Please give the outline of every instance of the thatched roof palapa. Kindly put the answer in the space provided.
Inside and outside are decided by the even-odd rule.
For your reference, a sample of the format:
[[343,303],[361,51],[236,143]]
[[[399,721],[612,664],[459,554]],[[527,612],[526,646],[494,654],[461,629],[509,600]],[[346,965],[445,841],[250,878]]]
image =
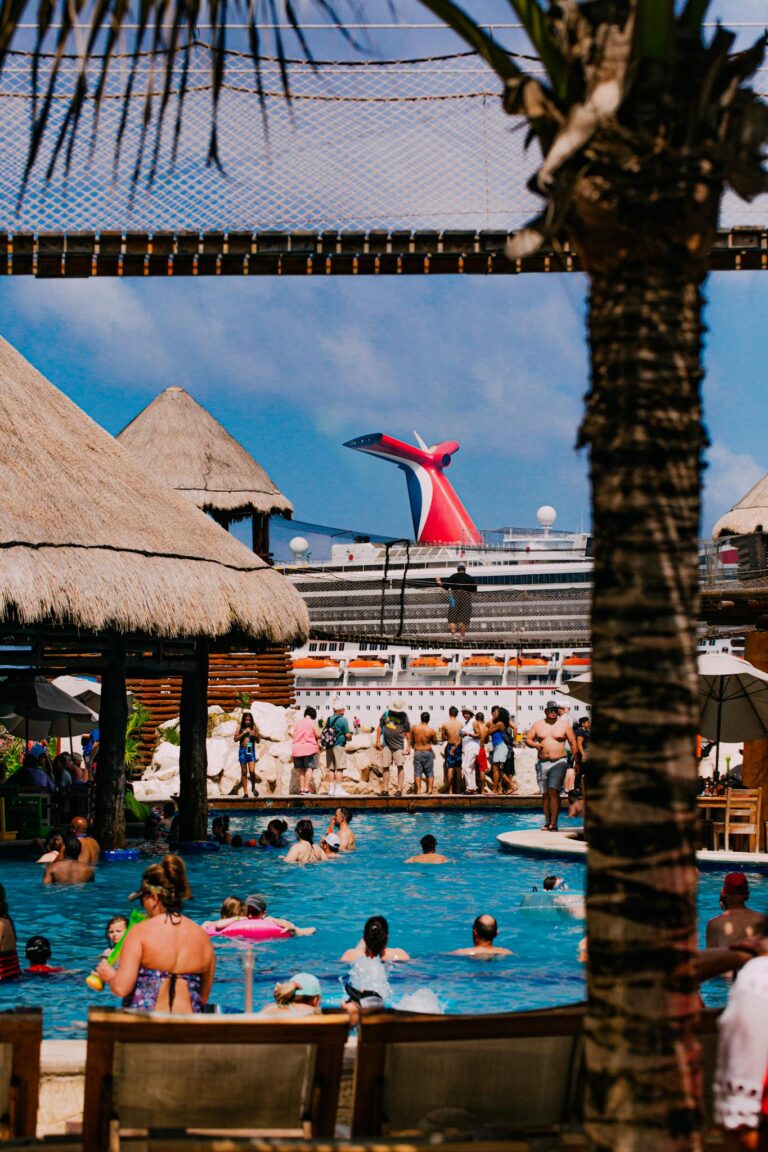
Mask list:
[[755,533],[768,533],[768,475],[766,475],[727,513],[718,520],[713,531],[713,539],[730,535],[749,535]]
[[[157,482],[176,490],[204,511],[226,514],[235,520],[252,514],[293,514],[293,505],[278,489],[264,470],[212,415],[181,387],[169,387],[162,392],[118,434],[117,439]],[[168,451],[161,450],[164,445],[173,446]]]
[[[24,624],[55,622],[97,632],[105,629],[170,637],[223,637],[233,633],[265,643],[291,645],[304,639],[308,631],[308,615],[303,600],[287,581],[182,496],[156,486],[124,448],[41,375],[10,345],[0,338],[0,465],[4,479],[0,491],[0,615]],[[41,429],[56,430],[56,448],[49,453],[40,439]],[[180,440],[163,436],[154,451],[175,453]]]

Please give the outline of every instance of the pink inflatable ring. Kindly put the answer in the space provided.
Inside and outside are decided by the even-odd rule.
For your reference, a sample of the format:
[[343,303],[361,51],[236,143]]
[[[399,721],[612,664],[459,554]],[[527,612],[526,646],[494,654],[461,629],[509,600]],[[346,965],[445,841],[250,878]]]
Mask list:
[[261,918],[237,918],[221,929],[215,928],[215,923],[209,922],[202,926],[211,938],[240,938],[254,940],[266,940],[290,937],[291,933],[283,926],[270,917],[265,916]]

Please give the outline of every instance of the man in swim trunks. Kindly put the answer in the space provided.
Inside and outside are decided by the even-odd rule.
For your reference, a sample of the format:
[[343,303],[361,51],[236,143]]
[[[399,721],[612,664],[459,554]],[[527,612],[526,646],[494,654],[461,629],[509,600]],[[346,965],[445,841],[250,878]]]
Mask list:
[[466,956],[472,958],[485,960],[512,954],[510,950],[494,944],[498,931],[497,922],[492,916],[485,914],[477,917],[472,925],[473,947],[455,950],[450,955]]
[[337,808],[330,821],[327,834],[336,834],[339,849],[343,852],[355,851],[356,846],[355,836],[350,826],[350,822],[353,814],[349,808],[342,806]]
[[760,913],[746,906],[750,890],[747,876],[741,872],[731,872],[725,876],[720,896],[720,905],[724,912],[708,921],[706,928],[706,948],[725,948],[746,938],[759,938],[768,935],[768,920]]
[[446,857],[436,851],[437,845],[436,838],[430,834],[426,834],[420,841],[422,853],[409,858],[404,862],[410,864],[416,863],[423,864],[443,864],[448,862]]
[[462,756],[461,723],[458,718],[458,708],[452,705],[449,709],[449,719],[442,724],[440,732],[440,740],[445,742],[444,757],[444,776],[446,792],[451,793],[461,791],[461,770]]
[[80,864],[93,864],[99,863],[100,853],[100,847],[97,841],[88,834],[88,826],[87,821],[82,815],[73,818],[70,824],[70,833],[80,841],[81,845]]
[[94,869],[90,864],[83,862],[81,853],[82,849],[82,842],[77,837],[70,835],[65,838],[63,858],[48,865],[43,876],[43,884],[48,885],[54,884],[75,885],[94,881]]
[[538,756],[536,770],[539,787],[542,795],[545,821],[543,830],[556,831],[560,810],[560,796],[568,766],[566,746],[575,757],[577,749],[571,722],[564,716],[559,716],[559,704],[551,699],[545,706],[545,717],[534,723],[527,732],[525,739],[526,745],[537,750]]
[[420,723],[413,727],[411,735],[411,743],[414,754],[414,784],[416,794],[421,794],[422,778],[425,783],[425,793],[432,793],[434,789],[434,746],[437,742],[437,734],[433,728],[429,726],[430,713],[425,711],[420,714]]

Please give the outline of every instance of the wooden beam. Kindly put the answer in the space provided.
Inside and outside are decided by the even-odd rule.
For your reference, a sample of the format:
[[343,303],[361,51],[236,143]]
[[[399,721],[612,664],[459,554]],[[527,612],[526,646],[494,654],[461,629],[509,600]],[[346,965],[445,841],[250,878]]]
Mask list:
[[99,725],[100,737],[97,760],[95,810],[96,837],[103,848],[110,849],[125,847],[124,793],[125,789],[125,743],[128,708],[126,696],[125,655],[126,642],[124,636],[114,635],[105,647],[105,660],[102,670]]
[[179,798],[180,836],[181,841],[197,841],[206,839],[208,810],[207,799],[207,700],[209,661],[207,640],[199,637],[196,642],[196,668],[194,672],[187,672],[182,676],[180,710],[180,794]]

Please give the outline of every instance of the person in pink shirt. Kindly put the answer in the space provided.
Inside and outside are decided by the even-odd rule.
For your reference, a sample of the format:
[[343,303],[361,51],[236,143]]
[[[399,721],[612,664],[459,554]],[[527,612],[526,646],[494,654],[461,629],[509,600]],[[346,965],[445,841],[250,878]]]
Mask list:
[[318,757],[320,728],[317,722],[317,712],[312,706],[306,706],[303,717],[296,721],[294,728],[292,747],[293,762],[298,772],[299,788],[299,795],[311,795],[312,772],[318,767]]

